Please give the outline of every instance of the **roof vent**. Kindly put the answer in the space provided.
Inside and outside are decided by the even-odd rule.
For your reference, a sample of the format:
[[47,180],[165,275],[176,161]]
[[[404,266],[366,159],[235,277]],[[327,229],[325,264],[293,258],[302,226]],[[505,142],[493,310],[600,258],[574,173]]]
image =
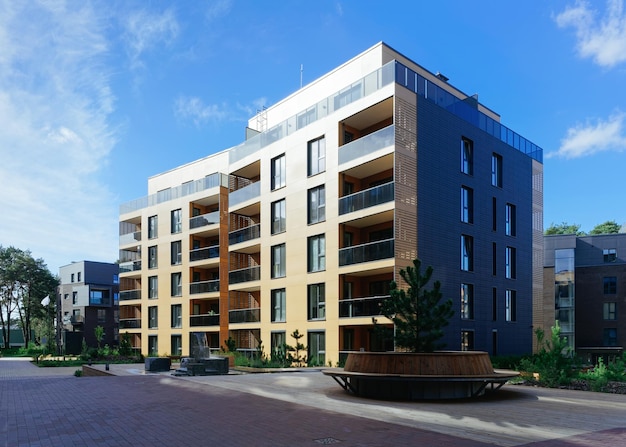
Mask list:
[[437,72],[435,75],[436,77],[445,82],[448,82],[449,78],[442,74],[443,73]]

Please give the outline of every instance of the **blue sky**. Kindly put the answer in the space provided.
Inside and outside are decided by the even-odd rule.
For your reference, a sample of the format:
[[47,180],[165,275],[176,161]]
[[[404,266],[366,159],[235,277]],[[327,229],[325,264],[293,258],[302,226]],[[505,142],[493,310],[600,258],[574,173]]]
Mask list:
[[148,177],[243,142],[246,122],[260,107],[272,105],[299,88],[301,75],[304,85],[382,40],[429,70],[445,74],[456,87],[469,94],[477,93],[481,102],[501,115],[502,123],[544,148],[544,226],[565,221],[580,224],[585,232],[608,219],[626,224],[626,206],[623,196],[623,178],[626,162],[626,12],[623,0],[527,0],[523,1],[479,0],[397,1],[333,0],[265,2],[237,0],[197,1],[0,1],[0,245],[29,249],[35,257],[44,259],[53,274],[63,265],[82,259],[115,262],[118,254],[118,205],[146,195]]

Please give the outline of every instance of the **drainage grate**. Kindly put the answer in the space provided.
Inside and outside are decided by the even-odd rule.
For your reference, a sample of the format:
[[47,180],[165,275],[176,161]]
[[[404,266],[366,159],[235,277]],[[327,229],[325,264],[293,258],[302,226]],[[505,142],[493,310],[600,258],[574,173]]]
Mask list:
[[342,442],[341,441],[333,438],[332,437],[329,437],[325,438],[316,439],[313,441],[319,444],[326,445],[328,445],[338,443]]

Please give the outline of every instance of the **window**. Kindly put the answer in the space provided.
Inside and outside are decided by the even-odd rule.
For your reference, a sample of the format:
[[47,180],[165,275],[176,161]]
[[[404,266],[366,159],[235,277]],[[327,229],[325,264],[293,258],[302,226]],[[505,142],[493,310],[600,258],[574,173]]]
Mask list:
[[497,231],[497,199],[494,197],[492,197],[492,231]]
[[604,277],[603,280],[603,288],[604,294],[616,294],[617,278],[615,277]]
[[507,203],[505,213],[505,234],[508,236],[516,236],[516,206],[511,204]]
[[615,262],[616,260],[616,249],[612,248],[614,249],[603,249],[603,258],[605,263],[611,262]]
[[325,220],[325,186],[321,185],[308,191],[308,223],[311,224],[321,222]]
[[308,320],[321,320],[325,319],[325,283],[320,283],[318,284],[312,284],[308,286]]
[[176,305],[172,305],[171,308],[171,327],[174,328],[181,328],[182,326],[182,305],[178,304]]
[[285,259],[287,250],[284,243],[279,245],[274,245],[272,248],[272,278],[281,278],[285,276],[286,272],[286,268],[287,260]]
[[74,283],[75,281],[75,275],[73,272],[71,275],[71,283]]
[[285,355],[286,335],[287,334],[283,331],[279,332],[271,332],[271,351],[272,355],[278,355],[283,356]]
[[497,245],[494,241],[492,244],[492,275],[495,276],[497,275]]
[[473,175],[473,143],[470,139],[462,138],[461,143],[461,172],[468,175]]
[[466,235],[461,235],[461,270],[468,271],[473,271],[473,237]]
[[113,277],[113,281],[112,279],[113,284],[119,284],[119,274],[114,274]]
[[463,186],[461,188],[461,221],[465,223],[473,223],[473,189]]
[[505,275],[507,279],[516,279],[516,249],[513,247],[506,247],[505,271]]
[[462,332],[461,330],[461,350],[464,351],[470,351],[474,350],[474,331],[463,330]]
[[473,284],[467,284],[463,283],[465,284],[461,284],[461,319],[474,319],[474,288]]
[[75,305],[77,304],[77,291],[73,291],[72,294],[72,304]]
[[81,272],[78,272],[77,275],[77,282],[81,282]]
[[171,276],[171,296],[182,296],[182,273],[178,272],[176,273],[172,273]]
[[182,353],[182,336],[180,335],[171,335],[171,355],[176,356],[180,356]]
[[158,356],[158,340],[156,335],[151,335],[149,336],[148,337],[148,351],[150,356]]
[[158,326],[158,306],[152,306],[148,307],[148,328],[157,328]]
[[107,306],[111,304],[110,299],[110,295],[109,290],[101,290],[91,289],[89,292],[89,301],[90,305],[105,305]]
[[271,212],[271,218],[272,222],[271,229],[271,234],[277,234],[286,231],[286,201],[287,200],[283,199],[272,203]]
[[106,315],[107,317],[106,309],[97,309],[97,320],[98,324],[106,324]]
[[325,270],[325,234],[313,236],[308,238],[308,272],[313,272]]
[[492,154],[491,171],[491,185],[498,187],[502,187],[502,157],[498,154],[494,153]]
[[606,328],[604,329],[603,330],[603,345],[606,346],[617,346],[617,329],[615,328]]
[[175,242],[171,242],[171,265],[176,265],[181,264],[182,260],[182,241],[173,241]]
[[156,215],[148,217],[148,238],[151,239],[158,237],[158,232],[157,228],[158,222],[158,217]]
[[172,234],[179,233],[182,231],[182,211],[181,209],[171,210],[171,232]]
[[308,334],[308,360],[310,365],[320,365],[320,366],[325,364],[325,333],[322,331],[309,331]]
[[151,246],[149,247],[148,248],[148,267],[152,269],[153,268],[157,268],[158,264],[157,250],[157,246]]
[[606,320],[615,320],[617,319],[616,314],[616,302],[608,302],[603,304],[603,319]]
[[286,159],[284,154],[271,160],[271,190],[275,190],[284,187],[286,184]]
[[158,297],[158,277],[156,276],[152,276],[148,277],[148,297],[149,299],[153,299]]
[[497,321],[497,290],[494,286],[494,288],[492,288],[492,321]]
[[308,144],[308,175],[311,176],[325,171],[325,138],[323,137],[316,140],[310,141]]
[[505,308],[505,313],[506,317],[505,318],[507,322],[512,322],[516,321],[516,291],[507,289],[506,291]]
[[271,304],[272,308],[271,321],[274,322],[286,322],[286,289],[282,288],[283,289],[276,289],[271,291]]

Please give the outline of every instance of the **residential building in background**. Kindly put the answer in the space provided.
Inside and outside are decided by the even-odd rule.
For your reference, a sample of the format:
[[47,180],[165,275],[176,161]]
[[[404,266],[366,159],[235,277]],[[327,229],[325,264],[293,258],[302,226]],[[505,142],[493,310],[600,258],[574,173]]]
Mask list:
[[104,329],[104,336],[101,342],[101,346],[108,345],[112,347],[119,345],[118,327],[119,317],[118,301],[119,297],[119,264],[88,261],[79,261],[59,268],[60,284],[58,290],[57,300],[58,338],[62,353],[76,354],[81,352],[83,339],[89,347],[97,347],[98,343],[95,334],[95,328],[101,325]]
[[354,350],[394,350],[392,323],[380,315],[380,303],[389,298],[389,285],[416,258],[435,269],[433,279],[441,281],[444,299],[453,299],[455,313],[443,337],[448,349],[482,350],[503,355],[530,353],[534,320],[544,321],[542,300],[543,188],[542,149],[500,123],[499,115],[449,83],[445,76],[428,71],[381,42],[250,119],[243,144],[148,178],[148,195],[120,207],[120,331],[130,333],[133,347],[145,354],[189,355],[197,339],[206,339],[211,349],[220,349],[230,337],[240,351],[256,351],[262,344],[267,355],[285,343],[293,345],[292,331],[301,332],[310,363],[334,365]]
[[586,236],[566,235],[557,235],[545,236],[544,285],[545,327],[552,327],[558,320],[562,336],[566,337],[571,348],[584,359],[595,364],[600,356],[606,361],[622,353],[626,342],[626,317],[623,312],[626,308],[626,233]]

